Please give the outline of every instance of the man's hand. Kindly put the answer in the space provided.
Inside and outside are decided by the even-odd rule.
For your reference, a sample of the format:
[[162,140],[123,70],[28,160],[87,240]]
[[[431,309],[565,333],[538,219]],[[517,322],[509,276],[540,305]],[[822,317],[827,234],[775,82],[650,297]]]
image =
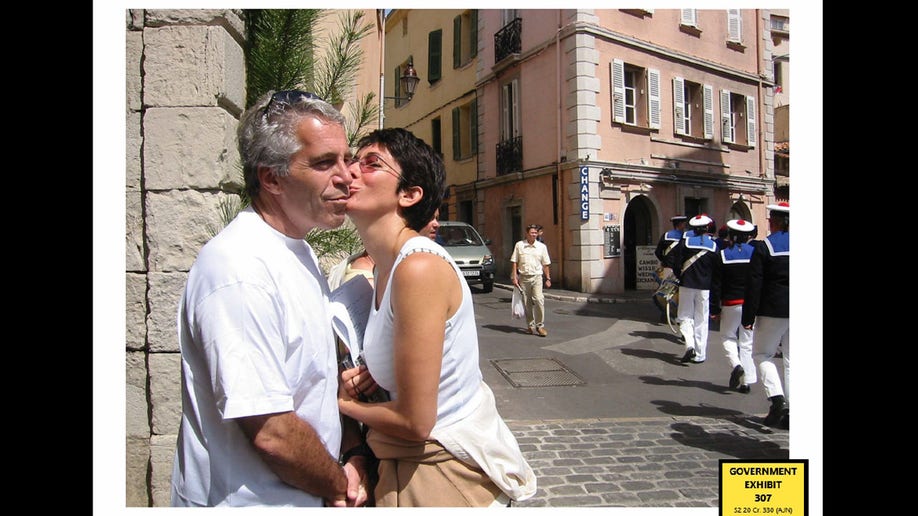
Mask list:
[[359,455],[353,455],[343,467],[347,480],[347,485],[346,498],[337,498],[327,502],[330,507],[360,507],[365,505],[369,499],[369,495],[367,481],[368,477],[366,469],[366,457]]

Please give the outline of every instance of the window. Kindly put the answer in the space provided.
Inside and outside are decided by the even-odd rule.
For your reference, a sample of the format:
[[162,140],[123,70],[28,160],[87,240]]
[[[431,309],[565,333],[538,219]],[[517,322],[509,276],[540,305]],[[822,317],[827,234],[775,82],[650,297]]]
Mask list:
[[500,137],[501,141],[512,139],[520,136],[519,105],[519,94],[518,79],[513,79],[502,86],[500,103],[501,115],[501,128]]
[[466,64],[477,55],[478,43],[477,39],[478,23],[477,18],[478,10],[470,10],[455,17],[453,21],[453,68],[458,68]]
[[660,71],[653,69],[647,69],[625,63],[618,59],[614,59],[610,64],[610,72],[612,84],[612,103],[613,121],[622,124],[655,129],[660,129]]
[[785,32],[789,32],[789,18],[784,16],[773,15],[770,18],[770,27],[772,31]]
[[518,78],[514,78],[501,85],[500,108],[500,140],[496,147],[496,171],[498,176],[516,171],[522,171],[522,143],[520,113],[520,95]]
[[438,117],[431,120],[431,146],[436,153],[442,156],[442,136],[441,119]]
[[756,140],[756,119],[755,98],[733,93],[728,90],[721,90],[720,98],[721,110],[722,142],[754,147]]
[[697,9],[681,9],[680,24],[681,25],[692,27],[697,27]]
[[429,33],[428,38],[428,80],[429,84],[433,84],[441,79],[442,69],[442,28]]
[[742,24],[741,9],[727,9],[728,31],[728,41],[737,43],[742,42]]
[[501,26],[503,27],[514,21],[515,19],[519,17],[518,10],[516,9],[501,9]]
[[473,99],[471,102],[452,109],[452,123],[453,159],[458,160],[470,157],[477,153],[477,99]]
[[686,80],[681,77],[674,77],[673,84],[674,129],[676,134],[681,135],[707,139],[713,138],[714,109],[713,102],[713,87],[709,85],[703,85]]

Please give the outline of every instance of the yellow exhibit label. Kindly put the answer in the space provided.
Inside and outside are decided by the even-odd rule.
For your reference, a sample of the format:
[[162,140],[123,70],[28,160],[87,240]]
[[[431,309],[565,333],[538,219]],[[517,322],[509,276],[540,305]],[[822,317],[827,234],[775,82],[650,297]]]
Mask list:
[[788,515],[803,516],[807,515],[808,471],[808,460],[764,461],[728,460],[720,460],[720,516],[741,515]]

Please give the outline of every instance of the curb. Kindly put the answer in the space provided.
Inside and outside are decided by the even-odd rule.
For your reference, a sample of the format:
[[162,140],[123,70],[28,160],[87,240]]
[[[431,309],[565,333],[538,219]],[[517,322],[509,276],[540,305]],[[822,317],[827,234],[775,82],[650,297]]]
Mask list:
[[[639,303],[648,303],[652,302],[652,292],[650,292],[644,297],[638,298],[616,297],[611,297],[604,295],[600,295],[577,293],[573,293],[557,294],[550,292],[543,291],[544,298],[570,302],[608,304]],[[510,291],[515,287],[511,284],[506,284],[494,282],[494,287]]]

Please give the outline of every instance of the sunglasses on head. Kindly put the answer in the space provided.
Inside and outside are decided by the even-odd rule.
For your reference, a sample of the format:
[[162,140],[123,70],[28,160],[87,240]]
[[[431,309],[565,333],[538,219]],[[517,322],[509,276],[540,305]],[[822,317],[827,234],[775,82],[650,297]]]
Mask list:
[[297,90],[283,90],[275,92],[272,96],[270,100],[264,109],[264,116],[267,116],[273,106],[293,105],[304,100],[310,100],[312,99],[324,101],[321,97],[314,93]]

